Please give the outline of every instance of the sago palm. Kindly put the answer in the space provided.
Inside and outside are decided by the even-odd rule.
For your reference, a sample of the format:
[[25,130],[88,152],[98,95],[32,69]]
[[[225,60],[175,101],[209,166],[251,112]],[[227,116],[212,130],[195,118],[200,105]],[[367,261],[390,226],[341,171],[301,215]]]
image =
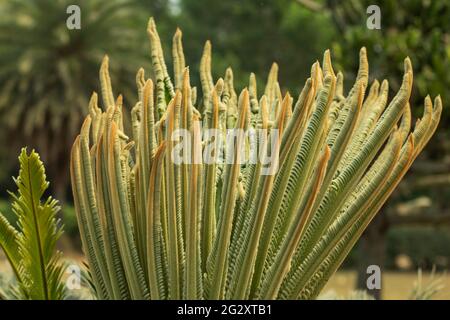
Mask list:
[[[96,295],[100,299],[311,299],[316,297],[429,140],[437,127],[442,109],[441,99],[426,97],[423,117],[417,121],[412,133],[409,100],[413,78],[413,70],[409,59],[405,58],[403,83],[396,95],[388,103],[388,82],[375,80],[368,89],[368,64],[365,48],[361,49],[358,76],[348,94],[344,94],[342,73],[334,74],[329,51],[325,52],[322,65],[316,62],[295,103],[290,94],[282,95],[277,76],[277,64],[272,66],[263,94],[259,94],[254,75],[250,75],[249,86],[238,95],[234,89],[232,69],[228,69],[224,77],[214,82],[211,73],[211,43],[206,43],[200,66],[202,100],[197,99],[197,89],[191,87],[183,53],[180,30],[173,37],[173,78],[169,76],[157,30],[152,18],[148,26],[152,63],[152,79],[146,79],[142,68],[136,76],[139,100],[131,110],[132,130],[128,135],[124,132],[122,97],[113,94],[108,71],[108,59],[104,60],[99,72],[104,109],[98,107],[97,94],[93,94],[89,107],[89,113],[73,146],[71,158],[71,181],[82,241]],[[212,159],[227,159],[231,161],[203,161],[212,144]],[[231,129],[240,129],[230,144],[226,142]],[[256,145],[259,156],[257,161],[247,161]],[[270,154],[275,155],[272,168],[263,160]],[[219,135],[202,134],[205,129],[217,129]],[[256,139],[241,132],[257,129]],[[186,161],[175,162],[180,149]],[[185,129],[189,134],[181,138],[178,129]]]

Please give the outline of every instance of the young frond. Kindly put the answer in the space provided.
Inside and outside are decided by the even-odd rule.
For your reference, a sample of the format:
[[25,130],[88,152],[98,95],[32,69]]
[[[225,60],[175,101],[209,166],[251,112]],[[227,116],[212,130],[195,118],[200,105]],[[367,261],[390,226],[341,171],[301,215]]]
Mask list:
[[291,94],[282,92],[276,62],[271,67],[265,87],[258,90],[255,74],[250,74],[248,87],[237,93],[233,81],[233,70],[228,68],[223,78],[214,79],[211,71],[212,49],[210,41],[206,42],[200,64],[201,100],[190,82],[190,71],[184,57],[181,30],[176,30],[172,48],[174,76],[169,76],[155,22],[151,18],[148,25],[153,74],[147,80],[143,68],[138,71],[136,80],[139,99],[131,110],[131,134],[124,133],[122,97],[114,98],[109,75],[107,57],[101,65],[100,77],[104,107],[98,108],[96,93],[92,98],[88,115],[72,148],[71,163],[72,188],[82,241],[97,298],[105,299],[315,299],[329,278],[333,274],[434,133],[442,111],[442,99],[425,98],[424,116],[411,131],[411,114],[409,102],[413,77],[411,61],[405,58],[403,81],[398,93],[389,102],[387,81],[374,81],[369,88],[369,67],[365,47],[359,53],[360,64],[355,83],[347,94],[343,87],[343,73],[334,71],[329,50],[325,51],[322,64],[314,63],[309,77],[295,102]]

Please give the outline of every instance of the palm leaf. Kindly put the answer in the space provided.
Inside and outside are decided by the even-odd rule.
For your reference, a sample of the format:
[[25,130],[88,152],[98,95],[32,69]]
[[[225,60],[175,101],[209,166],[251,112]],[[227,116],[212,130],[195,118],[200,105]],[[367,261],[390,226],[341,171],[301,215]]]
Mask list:
[[15,180],[18,190],[16,194],[10,193],[13,199],[12,208],[18,218],[18,232],[9,225],[2,215],[0,219],[0,242],[12,266],[20,287],[15,291],[22,298],[41,300],[54,300],[63,299],[66,295],[65,285],[62,280],[62,275],[64,270],[63,265],[60,261],[60,253],[56,251],[56,242],[62,233],[62,229],[55,217],[59,209],[57,201],[49,196],[45,201],[40,201],[49,185],[46,179],[44,167],[37,153],[33,151],[28,155],[26,149],[22,149],[19,159],[20,165],[19,175]]

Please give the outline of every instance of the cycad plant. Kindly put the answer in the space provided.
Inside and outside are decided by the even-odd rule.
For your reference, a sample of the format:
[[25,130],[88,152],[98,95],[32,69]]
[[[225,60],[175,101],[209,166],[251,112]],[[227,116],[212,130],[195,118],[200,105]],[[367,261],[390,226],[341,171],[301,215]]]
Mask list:
[[[197,99],[197,90],[190,85],[189,70],[185,65],[180,31],[175,32],[172,49],[174,76],[169,76],[157,30],[151,18],[147,29],[150,40],[153,80],[145,78],[143,68],[136,76],[139,100],[131,111],[132,133],[124,133],[122,97],[113,94],[108,73],[108,60],[104,59],[100,72],[104,110],[98,107],[97,94],[93,94],[89,107],[89,113],[73,146],[71,157],[71,181],[82,241],[96,295],[100,299],[311,299],[316,297],[434,133],[439,121],[442,105],[438,96],[432,104],[430,97],[425,98],[424,114],[411,133],[411,116],[409,103],[413,74],[410,59],[405,59],[402,87],[388,103],[388,82],[375,80],[368,90],[368,65],[365,48],[361,49],[359,70],[355,83],[348,93],[344,94],[342,73],[334,74],[329,51],[325,52],[322,65],[316,62],[295,103],[290,94],[282,95],[277,76],[277,64],[272,65],[263,94],[258,94],[255,76],[251,73],[248,86],[238,96],[234,88],[232,69],[227,69],[224,77],[214,82],[211,73],[211,43],[206,43],[200,66],[202,100]],[[257,148],[258,161],[247,161]],[[187,135],[178,135],[179,129],[187,130]],[[245,132],[258,131],[255,138]],[[261,161],[271,154],[273,161]],[[214,161],[205,161],[207,152]],[[175,161],[180,154],[186,161]],[[230,132],[238,132],[229,140]]]
[[56,250],[56,243],[62,232],[62,227],[55,217],[59,209],[57,200],[49,196],[45,201],[41,200],[50,183],[46,180],[45,169],[37,153],[33,151],[28,155],[26,149],[22,149],[19,159],[20,165],[19,175],[15,180],[18,190],[17,194],[10,193],[13,199],[12,208],[18,219],[17,228],[12,225],[0,212],[0,246],[12,268],[16,285],[8,288],[6,292],[2,292],[0,287],[0,299],[10,298],[17,299],[50,300],[60,300],[66,298],[66,288],[62,278],[64,266],[60,259],[61,253]]

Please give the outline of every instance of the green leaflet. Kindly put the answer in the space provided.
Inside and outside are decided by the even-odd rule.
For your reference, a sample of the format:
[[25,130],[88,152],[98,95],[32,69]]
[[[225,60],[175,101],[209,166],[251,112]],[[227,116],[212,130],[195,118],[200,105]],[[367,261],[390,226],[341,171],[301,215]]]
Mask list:
[[[304,191],[308,185],[308,179],[313,169],[313,164],[317,156],[320,152],[321,140],[323,136],[322,130],[324,129],[331,100],[334,95],[335,78],[329,74],[325,79],[324,84],[318,94],[315,107],[301,141],[301,146],[298,152],[293,166],[289,174],[289,179],[281,201],[277,202],[277,207],[272,208],[278,213],[278,220],[272,238],[272,252],[266,261],[272,262],[286,233],[286,228],[290,225],[293,216],[301,202]],[[280,192],[275,188],[273,192]]]
[[120,157],[120,148],[121,148],[117,131],[117,127],[113,121],[108,138],[108,166],[110,178],[109,180],[110,184],[112,203],[112,213],[118,239],[119,249],[123,262],[125,273],[129,282],[129,289],[133,299],[143,299],[148,297],[148,290],[145,284],[144,272],[138,257],[135,240],[133,236],[128,213],[129,209],[126,196],[126,188],[122,176]]
[[0,212],[0,246],[13,270],[15,276],[20,283],[20,275],[19,271],[20,257],[17,250],[14,250],[14,246],[16,245],[18,238],[19,233],[17,231]]
[[160,210],[161,176],[161,169],[165,148],[165,144],[161,144],[156,151],[150,176],[150,181],[146,214],[147,214],[147,247],[148,267],[147,265],[150,293],[152,299],[161,299],[166,296],[165,279],[164,269],[166,268],[164,262],[163,250],[164,243],[162,239],[162,230]]
[[80,168],[83,184],[82,182],[83,194],[88,196],[84,198],[85,202],[85,208],[87,208],[86,218],[88,230],[93,237],[93,248],[101,275],[102,279],[104,279],[105,287],[109,296],[113,296],[112,289],[109,279],[109,273],[106,265],[104,243],[100,226],[96,197],[94,190],[93,175],[93,168],[91,164],[91,159],[89,151],[89,135],[88,135],[91,123],[90,117],[87,117],[82,127],[79,141],[80,155]]
[[[269,202],[269,197],[264,196],[272,190],[275,176],[275,174],[262,176],[259,182],[257,195],[251,204],[249,212],[250,218],[251,224],[256,228],[252,231],[247,228],[241,231],[246,237],[240,248],[240,255],[237,261],[238,268],[234,270],[237,275],[236,280],[237,282],[233,298],[238,299],[243,299],[248,297],[246,295],[250,286],[260,237],[265,216]],[[286,116],[284,115],[288,112],[290,96],[287,94],[283,103],[283,106],[279,115],[275,128],[278,129],[277,134],[282,135],[285,129]],[[264,139],[261,147],[263,155],[270,149],[268,139]],[[280,145],[280,141],[277,141],[270,151],[279,154]]]
[[[217,185],[216,187],[217,175],[217,165],[215,160],[219,156],[216,150],[218,147],[218,142],[216,137],[207,137],[207,145],[211,144],[212,148],[211,155],[212,163],[206,164],[205,181],[203,210],[201,220],[201,240],[202,244],[201,249],[205,257],[208,257],[212,250],[213,240],[216,233],[216,193]],[[209,128],[217,130],[219,129],[219,98],[216,91],[214,89],[212,96],[212,101],[213,107],[211,121]],[[202,269],[204,273],[206,270],[206,259],[202,259]]]
[[[384,180],[389,174],[397,157],[401,144],[400,136],[398,133],[385,148],[382,153],[363,179],[350,197],[346,201],[341,213],[334,222],[327,230],[323,237],[319,240],[307,257],[303,257],[303,260],[300,265],[294,264],[291,269],[293,272],[286,277],[285,286],[280,293],[282,297],[288,298],[297,297],[295,294],[303,286],[303,281],[308,279],[312,276],[306,273],[317,269],[317,264],[324,260],[324,256],[336,246],[336,241],[342,237],[340,233],[345,232],[358,217],[357,212],[363,212],[370,204],[370,196],[376,193],[379,188],[383,185]],[[293,290],[293,296],[289,294],[289,290]]]
[[344,200],[363,174],[373,158],[386,139],[401,116],[403,112],[410,94],[411,86],[411,75],[409,72],[404,75],[404,81],[399,91],[380,119],[370,136],[360,150],[354,154],[350,163],[339,171],[339,174],[334,177],[324,197],[312,219],[306,231],[301,248],[300,255],[304,255],[311,250],[311,244],[317,242],[324,230],[335,217],[337,212],[343,204]]
[[[221,207],[221,211],[217,227],[217,235],[213,245],[212,254],[209,256],[207,264],[207,271],[209,291],[209,298],[214,299],[218,299],[222,298],[225,284],[229,246],[233,220],[233,214],[237,192],[236,187],[238,179],[240,167],[240,151],[244,140],[243,133],[238,132],[235,146],[230,145],[229,154],[232,154],[233,160],[231,164],[226,165],[224,180],[225,187],[222,191],[222,198],[224,201]],[[248,91],[244,90],[241,94],[240,101],[240,114],[238,122],[236,126],[237,130],[242,130],[246,127],[247,117],[247,110],[249,107],[249,98]]]
[[106,109],[107,108],[114,106],[115,102],[115,101],[112,90],[111,84],[111,80],[109,74],[108,67],[109,69],[109,60],[108,56],[105,56],[102,63],[100,70],[100,77],[101,89],[103,100]]
[[[191,130],[191,138],[194,146],[192,152],[192,163],[190,167],[189,203],[186,218],[187,223],[186,234],[186,249],[185,284],[185,298],[190,299],[200,299],[202,294],[201,290],[199,290],[202,286],[202,280],[200,248],[200,215],[199,194],[201,194],[200,184],[201,180],[200,178],[201,168],[200,160],[201,156],[201,133],[198,119],[194,117]],[[184,197],[189,197],[186,193]]]
[[307,191],[307,196],[295,216],[293,223],[290,227],[287,234],[282,243],[280,248],[275,257],[274,262],[270,268],[264,282],[261,285],[258,297],[265,299],[274,299],[277,295],[283,279],[289,269],[292,256],[304,232],[306,223],[308,222],[312,210],[313,204],[317,195],[317,191],[323,182],[326,167],[330,154],[329,148],[327,147],[322,155],[314,174],[312,182]]
[[177,198],[181,191],[177,185],[177,173],[178,165],[172,162],[171,157],[174,148],[174,144],[171,138],[177,124],[177,109],[181,102],[181,94],[177,90],[177,95],[171,101],[168,107],[168,112],[167,131],[166,136],[169,137],[167,141],[167,151],[169,156],[165,158],[165,170],[166,186],[167,208],[167,222],[168,240],[167,244],[169,272],[169,294],[172,299],[179,299],[181,296],[181,287],[180,283],[182,275],[182,261],[184,247],[183,245],[182,222],[180,212],[180,203]]
[[99,216],[105,247],[105,256],[108,267],[112,290],[114,295],[114,299],[125,299],[130,297],[124,272],[122,260],[121,260],[116,236],[114,228],[114,224],[112,216],[107,213],[111,212],[110,195],[110,190],[107,182],[108,180],[108,172],[106,155],[103,151],[105,147],[103,135],[97,145],[96,178],[98,201]]
[[372,207],[367,210],[364,217],[359,218],[355,224],[351,228],[347,230],[344,236],[340,239],[338,244],[333,249],[326,259],[322,261],[321,265],[315,272],[314,276],[309,279],[307,284],[301,291],[297,293],[299,297],[308,299],[313,298],[317,295],[321,287],[323,287],[327,280],[336,270],[362,233],[367,225],[373,217],[374,213],[380,208],[393,188],[400,181],[400,177],[405,173],[410,162],[413,148],[413,139],[409,139],[409,141],[403,146],[399,160],[396,164],[394,169],[374,201]]
[[98,298],[103,299],[108,298],[108,294],[106,290],[104,279],[102,277],[98,262],[98,257],[96,257],[93,246],[93,236],[87,226],[87,212],[84,199],[86,196],[83,191],[82,186],[83,185],[80,167],[80,156],[79,145],[80,139],[78,136],[71,150],[71,159],[70,168],[71,174],[72,190],[79,229],[82,241],[83,249],[84,255],[85,253],[90,269],[94,288],[95,287]]

